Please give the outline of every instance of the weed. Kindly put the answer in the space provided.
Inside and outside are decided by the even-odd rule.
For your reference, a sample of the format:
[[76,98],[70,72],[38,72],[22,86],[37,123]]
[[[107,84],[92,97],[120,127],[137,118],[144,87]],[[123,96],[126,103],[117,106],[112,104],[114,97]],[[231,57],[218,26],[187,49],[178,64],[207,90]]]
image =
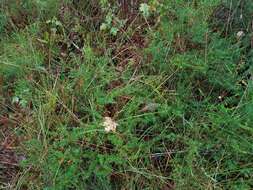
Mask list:
[[[212,0],[188,1],[184,0],[168,1],[132,1],[128,4],[124,1],[49,1],[1,1],[0,28],[1,42],[0,51],[0,87],[1,115],[0,119],[1,143],[5,145],[2,150],[11,147],[20,158],[13,163],[11,158],[0,159],[0,180],[10,169],[3,160],[20,167],[15,177],[7,182],[3,180],[3,187],[8,186],[17,189],[161,189],[252,189],[252,162],[252,86],[251,17],[253,4],[248,1],[224,1]],[[16,143],[11,143],[15,138],[20,140]],[[6,135],[7,131],[11,131],[11,135]]]

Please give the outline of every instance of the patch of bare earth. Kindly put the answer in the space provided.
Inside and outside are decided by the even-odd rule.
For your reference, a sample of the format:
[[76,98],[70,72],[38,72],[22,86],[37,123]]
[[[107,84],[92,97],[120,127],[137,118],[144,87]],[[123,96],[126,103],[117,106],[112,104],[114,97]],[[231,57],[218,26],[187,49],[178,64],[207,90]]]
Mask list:
[[14,182],[19,172],[19,164],[20,158],[16,153],[17,141],[17,137],[10,132],[10,129],[7,128],[13,125],[11,124],[10,120],[6,117],[1,115],[0,120],[0,183],[7,187],[10,187]]

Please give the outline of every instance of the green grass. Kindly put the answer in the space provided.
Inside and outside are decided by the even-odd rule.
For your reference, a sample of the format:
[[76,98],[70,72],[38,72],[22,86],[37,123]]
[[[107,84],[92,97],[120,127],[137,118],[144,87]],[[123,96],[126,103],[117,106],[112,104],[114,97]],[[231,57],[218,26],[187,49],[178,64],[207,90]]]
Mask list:
[[[224,189],[247,190],[253,188],[253,131],[252,62],[253,58],[251,49],[252,31],[251,25],[253,9],[253,4],[249,1],[225,0],[207,0],[191,1],[187,0],[163,1],[150,0],[147,7],[149,12],[144,14],[138,3],[133,11],[122,7],[113,1],[32,1],[1,1],[0,26],[0,113],[2,117],[7,117],[9,122],[0,122],[1,145],[9,134],[19,139],[13,150],[17,156],[22,156],[22,161],[18,162],[19,168],[13,177],[7,180],[0,181],[0,189],[43,189],[47,190],[84,189],[145,189],[149,190],[184,189]],[[115,132],[106,132],[103,123],[105,117],[109,117],[118,124]],[[236,35],[238,31],[244,31],[244,36],[240,38]],[[106,30],[99,30],[103,23],[107,24]],[[5,165],[0,158],[0,170]],[[0,179],[5,178],[0,172]]]

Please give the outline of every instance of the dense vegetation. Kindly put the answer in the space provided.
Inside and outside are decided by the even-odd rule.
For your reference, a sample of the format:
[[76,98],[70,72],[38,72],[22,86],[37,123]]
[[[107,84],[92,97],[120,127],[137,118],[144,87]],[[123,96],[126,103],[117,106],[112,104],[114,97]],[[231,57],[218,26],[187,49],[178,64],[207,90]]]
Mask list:
[[253,188],[253,90],[252,75],[253,53],[253,2],[249,0],[165,0],[133,1],[87,0],[0,0],[0,189],[42,189],[49,190],[92,189],[106,190],[115,189],[125,190],[144,189],[150,190],[189,189],[211,189],[247,190]]

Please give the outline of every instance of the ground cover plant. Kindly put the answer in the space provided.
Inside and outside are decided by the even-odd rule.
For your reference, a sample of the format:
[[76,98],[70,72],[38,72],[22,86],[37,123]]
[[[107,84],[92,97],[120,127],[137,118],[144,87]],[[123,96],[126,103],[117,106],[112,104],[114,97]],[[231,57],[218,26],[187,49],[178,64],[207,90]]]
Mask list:
[[187,189],[219,189],[244,190],[253,189],[253,85],[252,81],[253,45],[253,2],[246,0],[134,0],[130,1],[120,0],[0,0],[0,7],[0,189],[56,190],[87,189],[109,190],[113,189],[126,190],[139,189],[154,190]]

